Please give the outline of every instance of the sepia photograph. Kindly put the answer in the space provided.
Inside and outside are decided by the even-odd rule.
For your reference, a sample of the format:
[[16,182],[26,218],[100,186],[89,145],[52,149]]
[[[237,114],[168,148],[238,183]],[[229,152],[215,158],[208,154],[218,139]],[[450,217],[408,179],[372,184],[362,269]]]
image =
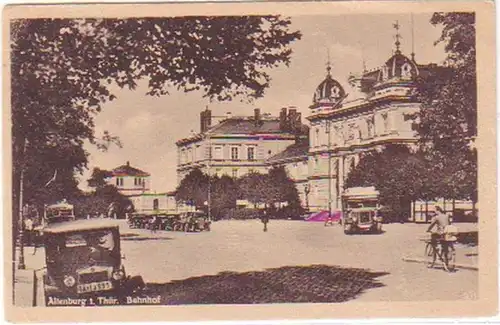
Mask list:
[[[497,311],[496,132],[494,86],[495,59],[493,5],[486,3],[403,3],[380,6],[373,4],[320,3],[289,6],[285,3],[196,5],[152,4],[9,6],[4,9],[4,122],[4,183],[5,303],[12,319],[30,322],[99,310],[92,320],[132,320],[148,306],[164,314],[162,320],[204,320],[288,318],[370,317],[370,309],[408,315],[433,316],[439,304],[448,317],[469,310],[475,315],[494,315]],[[173,306],[185,309],[184,316],[169,316]],[[40,311],[46,316],[26,316],[26,310]],[[354,312],[336,314],[334,310],[353,307]],[[266,314],[273,307],[289,309]],[[204,316],[201,307],[215,308]],[[250,308],[264,308],[262,314]]]

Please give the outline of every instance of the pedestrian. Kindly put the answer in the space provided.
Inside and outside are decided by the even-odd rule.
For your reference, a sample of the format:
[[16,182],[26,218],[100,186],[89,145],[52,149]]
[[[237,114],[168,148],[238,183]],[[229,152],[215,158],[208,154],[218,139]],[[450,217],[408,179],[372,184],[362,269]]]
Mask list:
[[150,227],[151,233],[155,233],[156,232],[157,222],[157,217],[155,214],[150,221]]
[[33,224],[33,220],[30,218],[26,218],[24,222],[24,230],[26,237],[26,241],[28,245],[31,245],[33,241],[33,228],[34,230]]
[[263,231],[266,232],[267,232],[268,228],[267,230],[267,225],[269,221],[269,217],[266,209],[265,211],[264,209],[263,214],[261,217],[261,222],[262,222],[264,226]]

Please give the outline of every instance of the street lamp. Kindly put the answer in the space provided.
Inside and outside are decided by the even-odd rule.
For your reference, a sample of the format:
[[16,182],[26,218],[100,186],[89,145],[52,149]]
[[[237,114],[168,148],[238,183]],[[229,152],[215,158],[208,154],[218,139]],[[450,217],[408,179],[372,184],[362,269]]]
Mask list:
[[211,160],[212,152],[211,139],[210,135],[206,135],[208,136],[208,148],[209,146],[208,160],[206,166],[207,166],[208,182],[208,188],[207,201],[208,217],[208,221],[211,222],[211,175],[210,171],[211,165]]
[[331,122],[330,120],[326,120],[326,132],[328,139],[328,148],[327,146],[328,154],[328,218],[326,219],[325,226],[327,225],[330,220],[331,222],[331,212],[332,214],[331,201],[332,188],[331,179],[331,138],[330,134]]
[[[26,157],[26,153],[29,140],[25,139],[23,149],[23,159],[20,165],[21,170],[20,171],[20,179],[19,183],[20,187],[19,194],[19,204],[18,227],[18,233],[17,235],[19,243],[19,250],[20,248],[18,259],[18,269],[22,270],[26,269],[24,254],[24,214],[26,209],[23,206],[24,184],[24,173]],[[14,241],[15,244],[15,238]]]
[[310,187],[309,183],[306,183],[304,189],[305,196],[306,202],[306,207],[308,213],[309,211],[309,199]]

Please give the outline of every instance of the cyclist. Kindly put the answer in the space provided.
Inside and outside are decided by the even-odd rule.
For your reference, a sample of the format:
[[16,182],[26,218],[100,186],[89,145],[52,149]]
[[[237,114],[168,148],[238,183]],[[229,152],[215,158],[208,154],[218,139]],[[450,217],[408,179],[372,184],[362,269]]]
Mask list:
[[[438,241],[443,237],[445,230],[446,226],[450,226],[450,218],[446,215],[441,207],[436,206],[436,213],[432,219],[430,224],[426,232],[431,232],[431,241],[432,245],[436,248]],[[436,225],[436,230],[432,232],[432,230]]]

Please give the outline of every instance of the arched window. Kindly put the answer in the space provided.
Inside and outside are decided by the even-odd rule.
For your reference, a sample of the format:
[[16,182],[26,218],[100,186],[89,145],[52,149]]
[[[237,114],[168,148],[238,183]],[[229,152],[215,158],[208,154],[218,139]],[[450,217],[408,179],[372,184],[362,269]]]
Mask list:
[[153,210],[158,210],[159,208],[159,201],[158,199],[154,199],[153,202]]

